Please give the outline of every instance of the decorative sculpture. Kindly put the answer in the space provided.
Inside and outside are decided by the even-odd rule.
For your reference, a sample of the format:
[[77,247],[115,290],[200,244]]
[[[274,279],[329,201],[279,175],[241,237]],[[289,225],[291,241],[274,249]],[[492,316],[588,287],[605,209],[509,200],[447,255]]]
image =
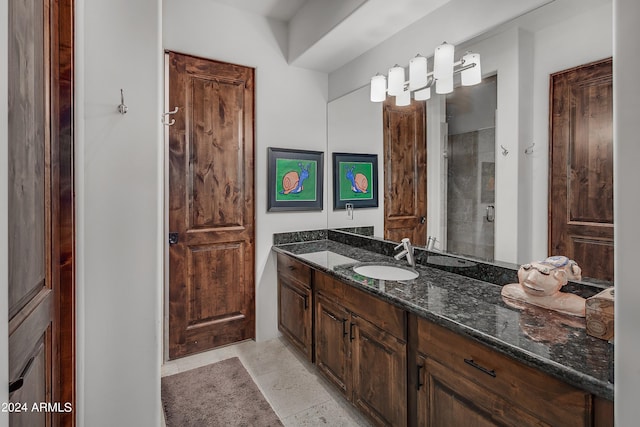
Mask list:
[[575,261],[563,256],[553,256],[544,260],[522,265],[518,271],[518,283],[509,284],[504,286],[501,293],[504,298],[523,302],[573,316],[585,317],[585,299],[577,295],[559,291],[563,286],[567,284],[568,280],[581,280],[581,270]]

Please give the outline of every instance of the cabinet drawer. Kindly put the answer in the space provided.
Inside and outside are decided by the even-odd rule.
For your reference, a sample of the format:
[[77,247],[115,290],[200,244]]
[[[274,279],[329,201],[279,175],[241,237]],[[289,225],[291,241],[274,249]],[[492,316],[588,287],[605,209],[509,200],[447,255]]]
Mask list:
[[417,324],[418,340],[418,351],[466,378],[486,388],[551,425],[576,426],[590,425],[591,404],[591,395],[539,371],[518,362],[493,350],[487,346],[473,341],[419,317]]
[[315,273],[314,282],[315,290],[330,298],[330,299],[334,301],[338,301],[342,302],[344,298],[344,293],[347,286],[342,283],[323,273],[317,272]]
[[279,253],[277,255],[277,267],[278,273],[285,275],[296,280],[309,287],[311,282],[311,269],[307,266],[289,256]]

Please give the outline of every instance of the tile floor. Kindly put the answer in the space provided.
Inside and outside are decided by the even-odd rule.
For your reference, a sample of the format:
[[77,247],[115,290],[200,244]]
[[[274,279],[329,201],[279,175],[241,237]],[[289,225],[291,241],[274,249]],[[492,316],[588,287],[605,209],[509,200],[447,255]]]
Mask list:
[[370,426],[369,422],[360,415],[355,408],[342,397],[336,389],[316,372],[315,367],[307,361],[294,349],[290,348],[288,342],[281,337],[263,342],[248,341],[168,362],[162,366],[162,376],[167,376],[233,357],[239,358],[285,426]]

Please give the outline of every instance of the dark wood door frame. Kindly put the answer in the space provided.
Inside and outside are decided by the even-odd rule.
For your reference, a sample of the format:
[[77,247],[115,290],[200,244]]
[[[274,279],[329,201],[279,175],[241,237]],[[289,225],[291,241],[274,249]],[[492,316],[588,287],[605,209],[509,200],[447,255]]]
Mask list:
[[59,390],[60,403],[70,402],[74,411],[60,413],[60,426],[74,426],[76,419],[76,321],[75,238],[74,127],[75,108],[74,97],[74,60],[75,54],[74,39],[75,19],[74,12],[75,0],[57,0],[53,9],[55,20],[58,24],[54,40],[54,54],[52,64],[52,107],[57,126],[52,122],[55,130],[51,136],[58,139],[57,146],[58,169],[55,173],[58,180],[56,199],[59,223],[52,229],[58,233],[54,235],[59,244],[57,257],[52,264],[56,265],[59,290],[56,315],[59,323],[58,349],[59,353],[59,374],[56,386]]

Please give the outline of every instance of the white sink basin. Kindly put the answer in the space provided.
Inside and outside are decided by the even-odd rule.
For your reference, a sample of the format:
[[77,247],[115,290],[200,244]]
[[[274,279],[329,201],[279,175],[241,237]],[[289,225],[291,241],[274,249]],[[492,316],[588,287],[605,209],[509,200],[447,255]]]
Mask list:
[[402,281],[415,279],[419,276],[418,272],[408,267],[403,267],[395,265],[385,264],[365,264],[353,267],[354,272],[367,277],[375,279],[384,280]]

